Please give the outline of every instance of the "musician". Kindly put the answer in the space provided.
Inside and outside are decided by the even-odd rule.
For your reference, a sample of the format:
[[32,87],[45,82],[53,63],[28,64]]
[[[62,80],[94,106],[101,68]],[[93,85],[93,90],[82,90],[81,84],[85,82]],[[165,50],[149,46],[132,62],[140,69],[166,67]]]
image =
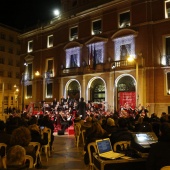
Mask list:
[[63,106],[64,105],[66,100],[65,99],[63,95],[61,98],[60,105]]
[[54,110],[57,104],[57,102],[56,98],[54,98],[53,103],[53,108]]
[[41,106],[43,113],[44,115],[45,113],[45,101],[41,101]]
[[71,107],[72,105],[72,100],[68,94],[68,96],[66,100],[67,105],[68,103],[68,107]]

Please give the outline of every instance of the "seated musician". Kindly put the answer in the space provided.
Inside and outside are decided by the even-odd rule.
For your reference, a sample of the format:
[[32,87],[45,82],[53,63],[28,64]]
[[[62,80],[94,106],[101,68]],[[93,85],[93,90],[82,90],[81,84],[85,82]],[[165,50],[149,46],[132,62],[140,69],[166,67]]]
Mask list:
[[69,121],[67,121],[67,116],[62,110],[60,113],[61,118],[60,116],[60,118],[61,128],[64,132],[66,128],[67,129],[69,126]]

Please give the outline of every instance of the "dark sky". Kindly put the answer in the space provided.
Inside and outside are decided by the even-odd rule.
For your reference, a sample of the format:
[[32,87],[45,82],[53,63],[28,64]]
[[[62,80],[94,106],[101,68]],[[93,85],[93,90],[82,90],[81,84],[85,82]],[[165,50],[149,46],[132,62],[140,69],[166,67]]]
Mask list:
[[38,25],[38,23],[40,23],[48,21],[54,17],[53,12],[53,10],[57,8],[59,9],[60,7],[60,0],[5,0],[0,6],[0,23],[22,30],[33,26]]

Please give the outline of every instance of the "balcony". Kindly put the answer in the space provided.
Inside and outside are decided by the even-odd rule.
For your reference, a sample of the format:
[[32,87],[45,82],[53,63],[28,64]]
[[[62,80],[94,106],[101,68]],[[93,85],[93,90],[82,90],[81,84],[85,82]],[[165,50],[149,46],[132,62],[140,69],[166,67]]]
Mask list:
[[[136,64],[134,63],[136,62],[129,62],[125,60],[118,60],[120,61],[109,62],[101,64],[97,64],[95,69],[91,69],[88,65],[74,68],[67,68],[61,69],[60,74],[60,76],[67,76],[80,75],[94,73],[108,72],[112,71],[112,68],[110,68],[114,65],[113,64],[115,65],[117,69],[123,70],[124,69],[129,69],[134,68]],[[139,61],[139,66],[141,65]]]

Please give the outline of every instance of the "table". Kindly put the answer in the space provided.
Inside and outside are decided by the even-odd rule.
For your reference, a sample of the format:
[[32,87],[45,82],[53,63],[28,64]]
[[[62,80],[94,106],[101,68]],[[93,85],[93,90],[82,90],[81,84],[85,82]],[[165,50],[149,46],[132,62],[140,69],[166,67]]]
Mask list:
[[97,170],[146,170],[146,158],[136,158],[126,159],[120,158],[113,160],[104,159],[100,157],[95,153],[93,153],[93,159],[94,169]]

